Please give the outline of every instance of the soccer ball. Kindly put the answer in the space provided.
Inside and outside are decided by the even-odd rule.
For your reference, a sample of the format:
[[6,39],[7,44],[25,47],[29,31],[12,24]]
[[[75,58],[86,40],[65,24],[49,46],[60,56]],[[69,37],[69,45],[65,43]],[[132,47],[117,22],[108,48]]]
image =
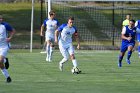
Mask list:
[[77,68],[73,67],[71,70],[72,74],[80,74],[81,72],[81,70],[80,69],[76,67]]

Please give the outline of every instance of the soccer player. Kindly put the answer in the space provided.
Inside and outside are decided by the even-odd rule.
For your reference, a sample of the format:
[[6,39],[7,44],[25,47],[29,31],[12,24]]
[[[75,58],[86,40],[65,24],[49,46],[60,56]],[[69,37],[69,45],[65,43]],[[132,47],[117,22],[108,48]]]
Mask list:
[[135,39],[136,33],[135,20],[131,20],[130,19],[129,24],[128,26],[124,26],[121,33],[122,35],[121,36],[122,40],[122,44],[120,48],[119,62],[118,65],[120,67],[122,67],[122,60],[124,56],[126,51],[128,50],[126,61],[129,65],[131,62],[130,63],[130,58],[132,54],[132,51],[135,45]]
[[[9,74],[7,70],[9,66],[8,59],[6,57],[7,54],[9,49],[9,43],[11,40],[15,32],[14,28],[11,27],[8,23],[4,22],[3,21],[3,17],[4,16],[0,15],[0,66],[2,74],[5,76],[7,84],[8,83],[10,83],[12,81]],[[9,37],[7,36],[9,31],[10,34]]]
[[138,47],[138,55],[140,59],[140,20],[137,20],[135,24],[135,26],[137,29],[136,28],[137,35]]
[[129,21],[131,18],[131,14],[127,14],[126,17],[127,18],[123,21],[122,25],[123,27],[129,25]]
[[73,65],[73,68],[77,68],[77,63],[74,53],[74,49],[72,43],[72,35],[74,34],[75,37],[78,44],[77,47],[78,50],[80,48],[80,44],[78,34],[76,27],[73,26],[74,18],[75,17],[69,17],[68,22],[66,24],[62,24],[55,32],[55,43],[58,43],[60,51],[63,57],[63,58],[59,63],[59,67],[60,71],[63,71],[63,65],[67,60],[68,62],[69,56],[69,54],[72,61]]
[[57,28],[58,28],[59,24],[59,23],[55,18],[55,12],[53,11],[51,11],[49,12],[50,18],[45,19],[43,25],[42,23],[40,35],[43,36],[43,32],[44,28],[46,28],[45,37],[45,43],[47,43],[46,48],[47,55],[46,60],[46,61],[51,62],[52,60],[52,56],[54,44],[54,33]]

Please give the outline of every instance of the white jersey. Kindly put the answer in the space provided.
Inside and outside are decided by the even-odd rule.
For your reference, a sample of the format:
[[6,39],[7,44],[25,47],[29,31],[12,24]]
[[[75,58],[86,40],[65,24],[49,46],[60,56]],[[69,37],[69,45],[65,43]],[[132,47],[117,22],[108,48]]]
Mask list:
[[8,33],[6,32],[8,31],[12,31],[13,28],[8,24],[4,22],[3,22],[1,23],[0,24],[0,55],[6,57],[7,53],[9,49],[9,43],[6,41]]
[[48,19],[44,20],[44,23],[43,23],[46,28],[46,33],[52,35],[54,35],[55,30],[56,30],[59,25],[59,23],[56,19],[50,20],[52,19]]
[[12,31],[13,28],[7,23],[3,22],[4,23],[0,23],[0,47],[7,47],[8,46],[8,42],[6,40],[8,34],[7,31]]
[[62,46],[71,44],[72,42],[72,35],[75,33],[77,33],[77,31],[75,27],[74,26],[70,27],[66,24],[62,24],[58,29],[59,32],[61,32],[59,38],[59,46],[61,43]]

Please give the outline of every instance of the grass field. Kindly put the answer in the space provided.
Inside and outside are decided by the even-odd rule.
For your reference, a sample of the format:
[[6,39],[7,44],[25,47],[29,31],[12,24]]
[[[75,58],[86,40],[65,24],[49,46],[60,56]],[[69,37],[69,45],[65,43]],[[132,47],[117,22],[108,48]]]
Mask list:
[[140,88],[140,74],[139,72],[140,64],[139,60],[137,56],[137,52],[134,52],[133,56],[132,57],[132,64],[128,65],[125,61],[124,59],[123,63],[123,67],[118,69],[117,64],[117,58],[119,51],[84,51],[82,50],[76,51],[76,57],[78,61],[79,65],[79,67],[82,71],[82,74],[75,75],[71,73],[70,69],[72,68],[72,64],[70,61],[64,65],[64,71],[60,72],[58,68],[58,63],[61,59],[62,57],[58,50],[55,50],[54,55],[54,62],[50,63],[45,62],[45,60],[46,54],[39,54],[40,50],[33,50],[33,53],[29,53],[29,50],[10,50],[8,57],[10,61],[10,66],[9,71],[13,81],[9,84],[5,83],[5,79],[3,75],[1,73],[0,76],[0,93],[140,93],[139,86]]

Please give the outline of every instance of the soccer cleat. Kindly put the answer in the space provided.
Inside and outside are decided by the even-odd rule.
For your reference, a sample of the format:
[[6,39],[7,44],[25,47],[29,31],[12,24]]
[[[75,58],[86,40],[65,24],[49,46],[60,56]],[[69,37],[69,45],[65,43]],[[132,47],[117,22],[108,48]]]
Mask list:
[[130,64],[131,63],[130,60],[126,59],[127,64]]
[[52,62],[52,60],[47,61],[50,62]]
[[6,80],[7,83],[10,83],[12,80],[9,76]]
[[140,53],[138,53],[138,57],[140,58]]
[[118,64],[118,67],[122,67],[122,63],[120,61]]
[[60,71],[63,71],[63,64],[61,63],[59,63],[59,67]]
[[48,62],[52,62],[51,57],[50,59],[49,57]]
[[49,60],[46,56],[46,61],[50,61]]
[[8,69],[9,67],[9,62],[8,58],[4,58],[6,59],[5,66],[5,68]]

